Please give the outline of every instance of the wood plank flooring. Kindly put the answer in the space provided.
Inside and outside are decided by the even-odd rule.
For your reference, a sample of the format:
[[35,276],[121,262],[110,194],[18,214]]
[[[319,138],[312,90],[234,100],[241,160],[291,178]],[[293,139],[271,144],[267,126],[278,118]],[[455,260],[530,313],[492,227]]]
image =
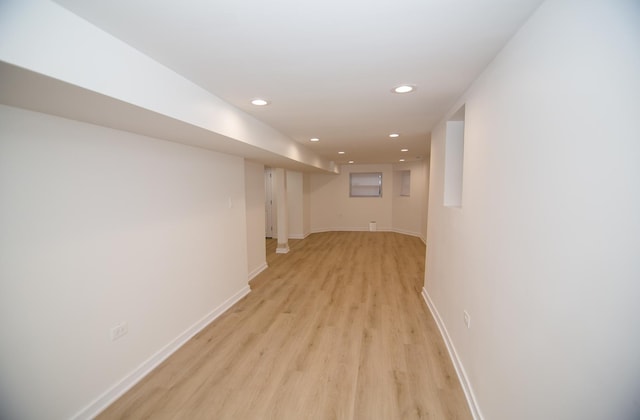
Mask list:
[[290,242],[290,254],[274,254],[275,247],[267,243],[269,268],[251,282],[252,292],[206,328],[100,415],[100,419],[367,419],[471,419],[463,393],[441,337],[420,295],[424,274],[425,247],[418,238],[387,232],[331,232],[314,234],[305,239]]

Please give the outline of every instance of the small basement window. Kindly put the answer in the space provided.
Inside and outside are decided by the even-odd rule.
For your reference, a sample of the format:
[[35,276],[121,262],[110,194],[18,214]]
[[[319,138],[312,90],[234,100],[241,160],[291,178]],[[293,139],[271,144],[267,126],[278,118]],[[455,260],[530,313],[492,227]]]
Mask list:
[[446,123],[445,146],[444,179],[444,206],[449,207],[462,207],[463,173],[464,140],[465,120],[465,108],[464,106]]
[[407,170],[405,171],[400,171],[400,196],[410,197],[411,181],[411,171]]
[[350,197],[382,197],[382,172],[372,172],[370,173],[350,173]]

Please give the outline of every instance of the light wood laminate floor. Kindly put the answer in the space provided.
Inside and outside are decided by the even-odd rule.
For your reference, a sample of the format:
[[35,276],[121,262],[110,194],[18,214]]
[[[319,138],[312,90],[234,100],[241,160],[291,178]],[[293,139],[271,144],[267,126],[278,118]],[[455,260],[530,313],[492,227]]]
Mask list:
[[163,419],[471,419],[460,385],[439,332],[420,295],[424,276],[425,247],[418,238],[387,232],[330,232],[314,234],[305,239],[290,242],[291,252],[283,255],[274,253],[275,243],[267,243],[269,268],[251,282],[252,292],[192,339],[148,376],[102,413],[101,419],[146,418]]

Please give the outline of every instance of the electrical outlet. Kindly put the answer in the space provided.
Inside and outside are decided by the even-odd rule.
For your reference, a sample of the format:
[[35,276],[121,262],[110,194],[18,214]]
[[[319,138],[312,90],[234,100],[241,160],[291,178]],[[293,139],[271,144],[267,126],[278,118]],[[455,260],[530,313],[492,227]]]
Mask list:
[[128,333],[128,326],[127,322],[123,322],[111,328],[111,340],[114,341],[120,338]]
[[463,311],[464,318],[464,322],[467,328],[470,328],[470,317],[469,313],[465,310],[466,311]]

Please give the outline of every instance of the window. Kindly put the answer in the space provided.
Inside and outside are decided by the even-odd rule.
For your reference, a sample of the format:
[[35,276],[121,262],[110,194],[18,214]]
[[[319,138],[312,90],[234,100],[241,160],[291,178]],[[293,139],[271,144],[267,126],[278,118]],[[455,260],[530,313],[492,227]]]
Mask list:
[[451,207],[461,207],[462,203],[463,175],[464,137],[465,117],[465,107],[463,106],[446,124],[445,147],[444,194],[444,206]]
[[382,197],[382,172],[374,172],[372,173],[350,173],[350,197]]
[[404,196],[409,197],[410,195],[410,189],[411,171],[407,170],[405,171],[400,171],[400,196]]

